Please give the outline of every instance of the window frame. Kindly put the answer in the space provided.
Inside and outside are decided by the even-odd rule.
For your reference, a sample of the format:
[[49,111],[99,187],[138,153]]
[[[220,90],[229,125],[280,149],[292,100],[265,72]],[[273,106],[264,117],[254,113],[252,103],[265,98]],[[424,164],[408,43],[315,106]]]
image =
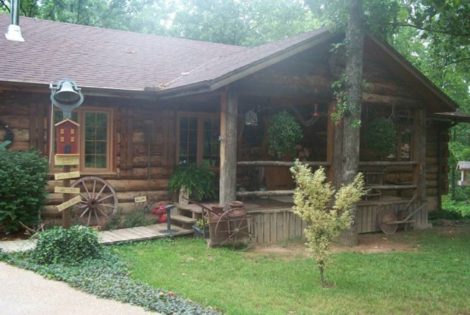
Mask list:
[[[75,110],[78,117],[78,122],[80,125],[80,144],[78,150],[80,164],[78,169],[83,175],[91,174],[89,175],[98,174],[107,174],[114,173],[115,168],[114,147],[114,108],[87,106],[85,107],[81,107]],[[105,113],[107,116],[107,135],[106,142],[107,140],[106,148],[107,152],[106,157],[107,168],[97,168],[85,167],[85,114],[90,112],[95,113]],[[56,169],[60,168],[54,164],[54,158],[52,158],[52,168]],[[51,133],[55,142],[55,126],[52,133]],[[55,155],[55,149],[51,154]],[[58,110],[54,109],[54,113]],[[50,114],[49,116],[54,119]],[[51,145],[55,145],[55,143]]]
[[[196,162],[197,165],[201,165],[203,161],[204,157],[204,120],[209,119],[218,121],[220,128],[219,113],[197,112],[177,112],[176,139],[176,164],[178,165],[180,162],[180,124],[181,118],[193,118],[197,119],[197,135],[196,139],[197,143]],[[216,166],[217,168],[220,166]]]

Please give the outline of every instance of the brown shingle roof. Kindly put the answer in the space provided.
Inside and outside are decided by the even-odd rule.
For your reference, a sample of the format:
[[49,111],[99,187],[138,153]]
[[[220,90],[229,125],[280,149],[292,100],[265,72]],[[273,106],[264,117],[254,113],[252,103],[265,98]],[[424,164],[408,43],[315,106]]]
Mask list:
[[[25,42],[10,42],[0,35],[0,82],[11,82],[45,84],[67,78],[75,80],[81,87],[130,91],[158,90],[160,95],[214,90],[287,57],[328,40],[334,36],[325,29],[305,33],[275,42],[251,48],[176,38],[158,36],[28,18],[22,18],[20,23]],[[391,58],[396,66],[405,69],[413,78],[444,105],[446,110],[454,110],[457,106],[454,102],[390,46],[376,39],[372,38],[376,45]],[[9,23],[9,16],[0,14],[0,30],[6,30]]]
[[[20,22],[25,43],[11,42],[0,36],[0,81],[47,84],[51,82],[66,78],[74,79],[80,86],[93,88],[142,91],[146,89],[159,90],[163,93],[198,86],[208,89],[213,88],[214,82],[259,63],[269,58],[293,49],[315,38],[322,39],[330,35],[327,31],[323,29],[302,34],[272,43],[251,48],[191,40],[143,34],[28,18],[22,18]],[[0,30],[6,30],[9,23],[9,16],[0,14]]]
[[[88,87],[131,90],[143,90],[147,87],[157,87],[180,76],[183,72],[189,72],[199,65],[206,63],[212,59],[246,50],[247,48],[235,46],[183,39],[150,35],[107,29],[27,18],[21,18],[21,27],[25,42],[10,42],[0,33],[0,81],[6,81],[49,84],[50,82],[66,78],[75,79],[82,87]],[[9,16],[0,14],[0,32],[5,32],[9,23]]]

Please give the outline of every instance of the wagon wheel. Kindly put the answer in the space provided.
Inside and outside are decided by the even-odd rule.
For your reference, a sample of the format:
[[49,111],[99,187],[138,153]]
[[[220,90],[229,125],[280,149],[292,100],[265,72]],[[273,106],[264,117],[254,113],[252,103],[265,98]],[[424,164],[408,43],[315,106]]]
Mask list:
[[72,187],[80,188],[80,193],[82,200],[75,208],[77,212],[78,220],[81,224],[92,225],[104,225],[111,216],[115,215],[117,211],[118,201],[116,193],[112,186],[106,181],[98,177],[92,176],[86,176],[74,182]]
[[238,209],[234,208],[226,211],[221,215],[217,222],[215,229],[215,234],[218,235],[223,232],[226,236],[226,240],[222,242],[218,245],[224,245],[228,244],[235,245],[236,241],[243,238],[244,236],[247,237],[249,236],[247,220],[245,214],[238,216],[233,217],[233,215]]
[[390,223],[392,222],[396,222],[397,220],[397,211],[393,209],[383,209],[380,213],[378,220],[381,231],[385,234],[393,234],[397,231],[398,227],[398,223]]

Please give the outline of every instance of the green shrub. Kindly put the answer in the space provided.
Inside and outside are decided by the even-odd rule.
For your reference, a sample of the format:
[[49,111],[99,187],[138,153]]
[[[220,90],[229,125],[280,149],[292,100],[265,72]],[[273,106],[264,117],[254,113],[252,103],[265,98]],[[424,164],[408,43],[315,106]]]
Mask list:
[[169,190],[172,192],[178,192],[182,187],[186,188],[191,198],[193,198],[199,201],[209,199],[215,197],[215,189],[216,185],[215,180],[215,176],[211,169],[206,165],[196,166],[198,165],[190,165],[186,166],[180,166],[174,171],[169,181]]
[[36,152],[17,152],[4,150],[0,150],[0,229],[9,232],[14,232],[21,229],[20,222],[29,226],[33,226],[37,224],[39,219],[39,212],[45,199],[48,168],[48,162]]
[[118,212],[114,215],[109,218],[106,222],[104,228],[104,230],[114,230],[119,228],[120,226],[121,228],[121,222],[120,209],[118,209]]
[[67,229],[60,227],[55,227],[40,233],[38,237],[37,245],[32,254],[32,258],[39,264],[53,264],[60,263],[73,265],[81,262],[86,259],[99,257],[102,252],[102,246],[99,244],[97,232],[91,228],[77,225]]
[[127,215],[124,218],[122,226],[125,228],[129,228],[141,226],[144,226],[157,223],[155,219],[147,219],[143,210],[140,209]]
[[470,218],[470,203],[467,198],[467,201],[452,200],[449,195],[445,195],[442,199],[442,206],[443,210],[441,214],[441,218],[455,219]]
[[285,111],[282,111],[275,115],[272,119],[269,126],[268,131],[269,154],[278,158],[281,158],[295,155],[295,148],[303,136],[302,128],[293,115]]

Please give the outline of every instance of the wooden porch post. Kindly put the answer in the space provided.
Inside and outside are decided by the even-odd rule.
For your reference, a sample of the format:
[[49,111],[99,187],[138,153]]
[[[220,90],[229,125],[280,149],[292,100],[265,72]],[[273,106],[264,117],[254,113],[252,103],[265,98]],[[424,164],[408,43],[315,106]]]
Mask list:
[[222,93],[221,100],[220,133],[220,171],[219,194],[219,201],[222,205],[228,202],[236,200],[236,180],[237,146],[238,97],[234,91],[228,88]]
[[[413,151],[413,157],[417,164],[414,173],[414,182],[417,187],[416,191],[417,199],[420,204],[426,202],[426,135],[427,131],[426,126],[426,113],[424,109],[419,109],[415,111],[414,120],[414,131],[413,142],[414,146]],[[428,218],[428,208],[426,206],[415,215],[416,223],[416,228],[425,228],[429,227]]]
[[336,105],[336,101],[333,101],[328,104],[327,138],[326,159],[329,165],[327,171],[328,179],[331,183],[335,183],[335,169],[334,165],[335,147],[335,122],[333,121],[332,114],[334,113]]

